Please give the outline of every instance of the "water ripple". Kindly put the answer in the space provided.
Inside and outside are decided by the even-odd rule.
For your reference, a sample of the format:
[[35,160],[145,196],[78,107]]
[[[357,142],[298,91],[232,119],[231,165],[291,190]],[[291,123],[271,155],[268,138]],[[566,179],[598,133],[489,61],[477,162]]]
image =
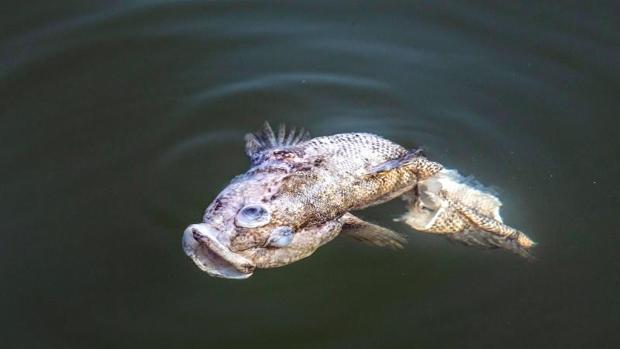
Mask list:
[[191,104],[199,104],[212,99],[228,97],[233,95],[255,91],[276,90],[285,90],[291,85],[304,85],[314,87],[319,87],[323,85],[332,85],[358,89],[373,89],[378,92],[382,92],[389,89],[389,85],[376,80],[359,77],[320,73],[300,73],[287,73],[273,74],[237,82],[230,83],[224,86],[218,87],[193,96],[189,99]]

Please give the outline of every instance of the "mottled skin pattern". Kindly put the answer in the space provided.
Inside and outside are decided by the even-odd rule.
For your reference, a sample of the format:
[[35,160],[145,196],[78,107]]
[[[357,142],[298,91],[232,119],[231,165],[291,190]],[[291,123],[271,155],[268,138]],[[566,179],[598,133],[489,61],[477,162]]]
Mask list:
[[184,231],[183,248],[199,267],[213,276],[241,279],[251,275],[255,268],[269,268],[283,266],[309,256],[318,248],[341,234],[378,246],[400,248],[405,240],[398,234],[355,217],[351,212],[382,203],[401,196],[409,201],[409,212],[402,220],[419,231],[438,233],[471,245],[506,248],[525,255],[533,243],[523,234],[503,224],[499,215],[500,201],[492,195],[470,187],[439,164],[428,160],[419,150],[410,150],[376,135],[365,133],[348,133],[310,139],[306,132],[286,132],[282,126],[276,135],[267,123],[260,132],[246,135],[246,151],[253,165],[246,173],[235,178],[217,197],[205,212],[202,223],[191,225]]
[[526,257],[529,255],[528,249],[534,245],[533,241],[523,233],[515,229],[504,224],[500,221],[473,208],[465,206],[461,202],[451,199],[449,193],[442,191],[439,195],[446,204],[444,210],[431,226],[423,230],[428,233],[449,234],[450,238],[459,241],[468,245],[473,245],[481,247],[502,247],[513,251]]
[[416,189],[404,196],[408,203],[409,210],[403,217],[402,221],[416,229],[428,233],[440,234],[467,245],[489,248],[502,248],[510,250],[525,257],[529,257],[529,250],[535,243],[522,232],[503,223],[499,211],[501,203],[496,197],[491,194],[473,186],[463,184],[463,179],[454,170],[445,170],[426,181],[420,181]]
[[[397,197],[413,188],[420,176],[428,176],[442,167],[431,162],[421,156],[409,165],[378,173],[372,169],[388,161],[402,157],[409,153],[406,149],[392,142],[375,135],[362,133],[353,133],[314,138],[293,146],[277,147],[266,150],[257,157],[257,164],[245,174],[235,179],[216,199],[205,212],[204,220],[223,232],[222,239],[230,242],[230,249],[253,260],[260,269],[285,265],[309,255],[322,245],[330,241],[338,235],[344,223],[340,218],[345,213],[381,203]],[[271,222],[263,227],[248,229],[234,226],[234,218],[238,210],[251,203],[260,203],[271,209]],[[272,249],[262,247],[273,228],[281,226],[291,227],[296,231],[294,243],[286,248]]]
[[313,164],[301,170],[293,169],[292,174],[286,178],[279,192],[284,207],[288,207],[286,215],[298,217],[294,221],[310,224],[332,220],[351,210],[356,210],[382,203],[399,196],[414,187],[419,176],[418,169],[413,165],[396,168],[389,172],[375,173],[373,168],[390,160],[399,158],[409,153],[403,147],[375,135],[360,133],[351,133],[315,138],[292,149],[292,154],[304,154],[299,160],[305,164]]

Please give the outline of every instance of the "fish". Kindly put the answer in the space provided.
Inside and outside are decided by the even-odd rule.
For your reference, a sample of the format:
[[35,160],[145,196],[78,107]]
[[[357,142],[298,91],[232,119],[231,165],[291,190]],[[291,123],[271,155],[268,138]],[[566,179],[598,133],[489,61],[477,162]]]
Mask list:
[[244,173],[234,178],[217,196],[205,211],[201,223],[189,225],[183,233],[182,248],[198,268],[212,276],[231,279],[247,279],[258,269],[282,267],[312,255],[317,249],[341,235],[375,246],[401,250],[406,242],[405,235],[358,218],[353,212],[381,204],[400,197],[406,202],[407,213],[401,218],[402,222],[419,231],[443,235],[465,244],[491,248],[505,248],[526,256],[532,244],[526,235],[503,224],[498,212],[498,200],[493,196],[469,185],[460,177],[436,162],[429,160],[421,148],[408,149],[383,137],[369,133],[345,133],[312,138],[305,129],[288,129],[282,124],[276,131],[266,122],[260,130],[245,135],[245,150],[252,166]]
[[501,248],[509,250],[530,260],[535,260],[530,251],[535,244],[526,234],[505,224],[500,214],[501,202],[490,190],[471,178],[466,178],[455,170],[449,169],[443,169],[431,178],[419,182],[414,192],[403,195],[403,199],[407,202],[408,211],[402,217],[395,220],[403,222],[418,231],[443,235],[456,242],[466,245],[489,249],[494,248]]

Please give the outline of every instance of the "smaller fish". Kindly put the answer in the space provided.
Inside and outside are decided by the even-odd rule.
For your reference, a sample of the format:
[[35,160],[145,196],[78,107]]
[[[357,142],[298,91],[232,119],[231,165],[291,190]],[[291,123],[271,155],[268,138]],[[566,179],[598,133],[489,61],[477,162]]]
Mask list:
[[271,268],[283,266],[309,256],[320,247],[340,235],[377,246],[400,249],[406,241],[402,235],[356,217],[352,212],[402,197],[408,202],[408,211],[401,220],[419,231],[440,234],[469,245],[508,249],[525,256],[534,243],[524,234],[503,224],[499,212],[500,201],[492,195],[469,184],[459,175],[430,160],[418,149],[409,150],[379,136],[366,133],[349,133],[313,138],[304,130],[287,132],[283,125],[277,133],[266,123],[261,131],[246,135],[246,151],[252,165],[246,173],[237,177],[218,195],[205,212],[202,223],[190,225],[183,234],[183,249],[199,268],[216,277],[239,279],[250,277],[256,268]]
[[535,244],[529,237],[522,232],[504,224],[500,213],[501,201],[478,183],[463,177],[457,171],[444,169],[432,177],[419,182],[415,192],[404,195],[409,211],[398,220],[409,225],[416,230],[429,233],[440,234],[466,245],[487,248],[503,248],[514,252],[524,257],[531,258],[530,250]]

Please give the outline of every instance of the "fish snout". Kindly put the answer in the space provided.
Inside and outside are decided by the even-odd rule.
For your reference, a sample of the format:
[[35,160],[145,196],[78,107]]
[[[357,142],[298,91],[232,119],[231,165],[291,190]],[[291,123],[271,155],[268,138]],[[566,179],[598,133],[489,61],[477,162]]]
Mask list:
[[250,277],[255,269],[255,264],[250,260],[245,257],[231,251],[230,248],[218,240],[219,231],[207,223],[193,224],[185,229],[182,240],[183,250],[194,262],[199,268],[212,276],[233,279],[244,279]]

